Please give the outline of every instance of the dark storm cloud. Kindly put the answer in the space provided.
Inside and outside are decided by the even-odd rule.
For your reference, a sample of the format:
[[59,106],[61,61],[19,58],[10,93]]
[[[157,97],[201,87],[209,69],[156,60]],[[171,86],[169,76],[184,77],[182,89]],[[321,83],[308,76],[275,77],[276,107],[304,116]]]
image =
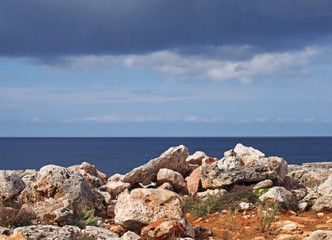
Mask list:
[[1,0],[0,5],[0,56],[51,56],[97,54],[115,54],[142,53],[166,49],[186,49],[182,52],[190,54],[190,49],[196,50],[203,46],[241,45],[248,44],[256,48],[271,51],[281,49],[291,49],[319,42],[323,43],[328,40],[332,32],[332,1],[328,0],[200,0],[193,1],[183,0],[48,0]]

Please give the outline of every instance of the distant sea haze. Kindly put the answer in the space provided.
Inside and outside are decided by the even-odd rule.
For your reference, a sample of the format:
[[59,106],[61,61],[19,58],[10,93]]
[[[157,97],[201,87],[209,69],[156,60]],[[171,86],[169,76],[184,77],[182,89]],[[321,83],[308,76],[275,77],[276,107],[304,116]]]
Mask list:
[[125,174],[134,168],[144,164],[150,160],[159,156],[170,147],[183,144],[189,149],[189,153],[192,154],[196,151],[202,151],[211,157],[222,158],[225,151],[234,148],[237,143],[241,143],[247,146],[251,146],[263,152],[268,156],[278,156],[283,158],[290,164],[299,164],[309,162],[323,162],[332,161],[332,137],[228,137],[202,138],[198,137],[192,138],[180,138],[175,138],[0,138],[0,161],[2,170],[33,169],[39,170],[42,166],[49,164],[53,164],[66,167],[84,162],[85,161],[95,165],[98,170],[107,174],[108,177],[116,173]]

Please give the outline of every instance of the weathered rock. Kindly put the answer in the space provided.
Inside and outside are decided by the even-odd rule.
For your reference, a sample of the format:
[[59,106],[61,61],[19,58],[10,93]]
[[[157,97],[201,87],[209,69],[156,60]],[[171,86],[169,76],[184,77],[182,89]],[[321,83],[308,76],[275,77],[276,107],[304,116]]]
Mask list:
[[194,154],[187,157],[186,162],[189,164],[199,165],[200,166],[202,164],[202,160],[208,156],[203,152],[201,151],[196,151]]
[[184,234],[184,230],[180,223],[179,223],[175,220],[167,220],[164,219],[151,223],[147,226],[141,229],[141,236],[143,239],[160,240],[165,239],[169,239],[175,236],[181,236]]
[[223,189],[209,189],[203,192],[197,192],[195,196],[199,199],[204,200],[205,200],[211,197],[220,197],[227,193],[227,190]]
[[137,234],[131,231],[127,231],[127,232],[123,234],[123,236],[119,239],[124,240],[141,240],[141,237]]
[[268,201],[282,203],[288,202],[293,203],[291,202],[295,203],[297,202],[295,196],[289,191],[282,187],[274,187],[272,188],[271,188],[264,194],[259,198],[262,201]]
[[99,188],[102,191],[106,191],[111,194],[112,197],[114,198],[122,192],[127,189],[129,189],[131,188],[131,184],[126,182],[123,182],[123,178],[124,176],[119,174],[115,174],[109,179],[107,183]]
[[42,226],[30,225],[32,226],[20,227],[15,229],[16,232],[21,232],[24,237],[28,240],[45,239],[46,236],[48,240],[62,240],[75,239],[75,238],[80,236],[80,231],[81,231],[78,227],[72,226],[61,227],[50,225],[40,225]]
[[238,167],[243,166],[242,160],[236,156],[229,156],[225,157],[220,160],[219,160],[217,165],[219,169],[224,170],[230,170]]
[[14,230],[14,231],[10,236],[4,235],[0,235],[0,240],[26,240],[26,239],[21,232],[18,232]]
[[179,222],[183,228],[186,228],[187,221],[184,208],[184,202],[178,194],[167,190],[153,189],[134,189],[130,194],[125,192],[121,193],[118,197],[117,203],[115,207],[115,223],[135,232],[139,233],[142,228],[153,222],[164,219],[169,220],[175,220]]
[[306,237],[305,240],[327,240],[332,239],[332,231],[318,230],[311,233],[310,237]]
[[158,187],[158,189],[162,189],[172,191],[174,191],[174,189],[171,183],[167,182],[164,183]]
[[52,225],[38,225],[40,226],[30,225],[32,226],[22,227],[16,228],[14,232],[21,233],[25,239],[30,240],[42,239],[53,240],[58,240],[81,239],[85,239],[89,238],[104,240],[119,240],[118,235],[110,232],[106,229],[96,227],[88,226],[83,230],[75,226],[68,226],[60,227]]
[[207,157],[203,159],[202,162],[202,166],[206,165],[210,165],[218,161],[218,159],[217,158]]
[[250,165],[238,167],[231,170],[223,170],[219,169],[216,163],[212,163],[211,165],[201,165],[201,175],[202,187],[206,189],[209,188],[217,188],[238,183],[245,183],[256,182],[261,181],[266,179],[270,179],[277,182],[281,181],[280,177],[274,169],[269,162],[261,160],[257,161],[253,161]]
[[175,171],[165,168],[163,168],[159,170],[157,176],[157,180],[158,184],[162,184],[166,182],[167,182],[171,183],[174,189],[179,192],[185,194],[188,192],[183,176],[179,173]]
[[311,175],[308,171],[304,170],[296,170],[298,171],[294,171],[289,174],[292,177],[296,179],[300,182],[300,184],[306,187],[311,188],[315,187],[319,185],[319,181]]
[[224,157],[235,156],[236,156],[236,152],[235,154],[234,149],[229,150],[224,152]]
[[253,188],[254,190],[259,189],[269,188],[273,186],[273,184],[272,180],[268,179],[266,180],[264,180],[256,184]]
[[203,226],[200,226],[194,229],[195,231],[195,239],[209,239],[209,237],[213,236],[213,232],[209,229]]
[[248,165],[253,161],[257,161],[265,157],[265,154],[256,149],[255,149],[251,147],[246,147],[240,143],[236,145],[236,146],[234,149],[235,154],[242,160],[244,165]]
[[319,195],[315,189],[314,189],[310,191],[303,199],[299,201],[298,206],[299,210],[303,211],[308,209],[310,207],[315,204],[315,202],[319,197]]
[[71,216],[73,215],[73,211],[72,208],[70,201],[62,199],[63,198],[58,199],[58,201],[52,198],[50,198],[43,201],[41,201],[34,204],[28,204],[30,203],[25,204],[22,206],[22,210],[29,212],[35,216],[42,224],[54,224],[56,223],[64,225],[66,220]]
[[22,179],[25,185],[25,187],[20,193],[17,198],[18,202],[23,203],[32,202],[36,202],[37,200],[37,195],[35,190],[35,186],[37,181],[37,173],[38,173],[35,169],[34,171],[30,170],[31,171],[27,170],[22,174]]
[[327,194],[317,199],[312,207],[312,210],[316,212],[328,211],[332,211],[332,194]]
[[288,165],[286,161],[282,158],[276,157],[270,157],[262,159],[270,163],[272,167],[273,171],[275,171],[277,174],[277,184],[282,184],[284,179],[288,173]]
[[201,175],[200,167],[198,167],[185,179],[187,187],[189,194],[193,195],[197,193],[199,190],[200,189]]
[[18,195],[18,193],[24,189],[25,185],[22,179],[13,171],[4,170],[0,170],[0,183],[1,181],[0,190],[0,202],[7,201],[11,200],[14,197]]
[[327,180],[320,185],[318,187],[318,194],[323,195],[321,196],[328,194],[332,194],[332,174]]
[[67,168],[70,171],[74,171],[79,172],[90,185],[92,187],[99,187],[105,184],[107,180],[107,179],[106,175],[98,171],[95,166],[90,164],[91,163],[84,162],[80,165],[74,165]]
[[188,150],[185,146],[181,145],[177,147],[172,147],[165,152],[159,157],[155,159],[150,160],[147,164],[134,169],[130,172],[125,175],[123,181],[133,184],[138,183],[143,183],[145,186],[151,182],[156,180],[158,171],[162,168],[167,168],[178,172],[182,175],[185,176],[189,169],[188,162],[187,164],[186,160],[189,154],[188,155]]
[[250,203],[241,202],[240,204],[239,202],[239,205],[241,209],[241,210],[246,211],[254,208],[254,204]]
[[119,236],[115,233],[111,232],[108,230],[103,228],[92,226],[87,226],[80,232],[82,232],[81,234],[86,238],[98,239],[102,240],[103,239],[107,240],[110,239],[118,240],[119,238]]
[[[80,211],[86,207],[90,208],[99,206],[103,206],[102,205],[96,196],[96,194],[92,192],[88,184],[81,174],[74,172],[69,172],[66,168],[54,165],[48,165],[41,168],[37,176],[37,182],[35,186],[35,189],[40,200],[47,198],[51,198],[58,199],[61,197],[70,201],[73,207],[74,214]],[[102,194],[100,197],[102,198]]]

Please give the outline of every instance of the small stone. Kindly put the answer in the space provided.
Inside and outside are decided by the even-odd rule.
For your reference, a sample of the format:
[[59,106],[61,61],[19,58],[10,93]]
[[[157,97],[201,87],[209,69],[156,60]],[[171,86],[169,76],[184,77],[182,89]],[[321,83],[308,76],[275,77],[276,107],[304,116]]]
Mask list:
[[259,189],[269,188],[273,186],[273,184],[272,180],[268,179],[263,181],[262,181],[256,184],[253,188],[254,190]]
[[317,212],[317,217],[320,218],[321,218],[325,215],[324,214],[323,212],[319,212],[318,214]]

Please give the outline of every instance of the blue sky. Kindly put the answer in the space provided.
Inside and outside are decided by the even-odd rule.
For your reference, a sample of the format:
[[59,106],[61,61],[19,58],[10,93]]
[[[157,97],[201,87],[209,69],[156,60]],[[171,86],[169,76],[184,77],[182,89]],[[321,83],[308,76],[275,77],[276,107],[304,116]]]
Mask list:
[[79,0],[37,0],[23,1],[2,0],[0,6],[0,137],[33,136],[100,136],[104,137],[125,136],[332,136],[332,130],[332,20],[332,2],[325,0],[263,0],[213,0],[209,1],[141,0]]

